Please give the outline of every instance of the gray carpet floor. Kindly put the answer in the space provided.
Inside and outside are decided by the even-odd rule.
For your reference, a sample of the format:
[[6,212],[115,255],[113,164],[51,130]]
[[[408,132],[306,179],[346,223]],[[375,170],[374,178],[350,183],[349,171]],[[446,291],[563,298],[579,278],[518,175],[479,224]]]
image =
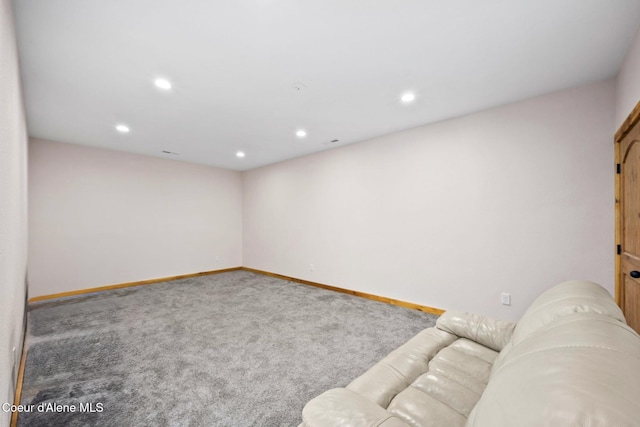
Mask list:
[[[305,403],[325,390],[346,385],[387,354],[423,329],[433,325],[436,319],[433,315],[244,271],[226,273],[104,292],[49,302],[30,304],[28,314],[27,355],[21,404],[35,404],[33,413],[20,413],[18,426],[298,426]],[[46,404],[75,405],[77,412],[51,412],[52,406]]]

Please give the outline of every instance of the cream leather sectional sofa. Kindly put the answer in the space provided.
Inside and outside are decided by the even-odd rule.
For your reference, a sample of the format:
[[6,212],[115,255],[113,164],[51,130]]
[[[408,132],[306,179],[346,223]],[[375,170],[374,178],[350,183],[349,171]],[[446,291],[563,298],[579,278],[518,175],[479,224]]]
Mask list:
[[335,427],[342,426],[375,427],[475,427],[640,426],[640,338],[626,323],[622,313],[606,290],[593,282],[571,281],[553,287],[536,299],[517,324],[459,312],[446,312],[438,320],[436,326],[425,330],[394,351],[346,387],[329,390],[312,400],[304,407],[302,427]]

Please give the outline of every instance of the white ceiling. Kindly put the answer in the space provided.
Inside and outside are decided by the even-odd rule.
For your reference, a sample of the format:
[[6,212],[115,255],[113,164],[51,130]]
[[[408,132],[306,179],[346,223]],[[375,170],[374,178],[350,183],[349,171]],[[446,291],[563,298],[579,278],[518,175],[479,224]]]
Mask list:
[[[640,22],[640,0],[138,0],[14,0],[29,131],[32,137],[126,151],[239,170],[248,169],[554,91],[615,76]],[[172,80],[173,90],[163,93],[152,84],[158,75]],[[406,91],[416,92],[415,102],[404,106],[398,98]],[[132,132],[122,135],[113,128],[118,123],[128,124]],[[303,140],[294,135],[299,127],[309,132]],[[239,149],[247,153],[242,160],[234,155]],[[305,86],[301,91],[293,87],[300,82]]]

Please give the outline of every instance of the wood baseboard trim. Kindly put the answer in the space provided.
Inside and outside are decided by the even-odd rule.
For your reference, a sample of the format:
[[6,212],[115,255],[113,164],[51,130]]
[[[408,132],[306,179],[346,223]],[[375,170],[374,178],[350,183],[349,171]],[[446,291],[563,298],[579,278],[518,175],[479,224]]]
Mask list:
[[347,294],[367,299],[425,312],[439,316],[446,311],[441,309],[417,304],[376,295],[347,289],[296,278],[279,274],[247,267],[241,267],[242,270],[298,283],[324,289]]
[[78,290],[59,293],[34,297],[29,299],[28,302],[31,303],[60,298],[80,295],[111,290],[123,288],[139,286],[152,284],[187,278],[210,275],[241,270],[243,267],[233,267],[224,269],[201,272],[174,276],[146,280],[116,284]]
[[[16,384],[16,387],[14,397],[14,405],[19,405],[21,398],[23,383],[26,360],[26,333],[22,343],[22,351]],[[16,427],[17,425],[19,412],[13,412],[11,416],[10,427]]]
[[246,267],[233,267],[224,269],[201,272],[181,275],[116,284],[59,293],[34,297],[29,299],[28,302],[32,303],[56,299],[130,287],[140,286],[187,278],[217,274],[227,272],[242,270],[264,275],[311,286],[324,289],[347,294],[363,298],[437,315],[441,315],[445,310],[372,294],[347,289],[306,280],[252,268]]

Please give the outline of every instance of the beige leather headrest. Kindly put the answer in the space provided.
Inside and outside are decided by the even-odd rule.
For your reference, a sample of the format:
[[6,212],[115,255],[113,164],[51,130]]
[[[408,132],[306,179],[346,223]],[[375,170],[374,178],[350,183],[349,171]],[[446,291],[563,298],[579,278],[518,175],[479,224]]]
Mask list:
[[595,313],[604,315],[626,323],[623,313],[615,303],[608,291],[594,282],[575,280],[559,284],[551,288],[539,296],[530,306],[517,324],[512,337],[512,344],[516,345],[541,327],[559,318],[576,313]]

